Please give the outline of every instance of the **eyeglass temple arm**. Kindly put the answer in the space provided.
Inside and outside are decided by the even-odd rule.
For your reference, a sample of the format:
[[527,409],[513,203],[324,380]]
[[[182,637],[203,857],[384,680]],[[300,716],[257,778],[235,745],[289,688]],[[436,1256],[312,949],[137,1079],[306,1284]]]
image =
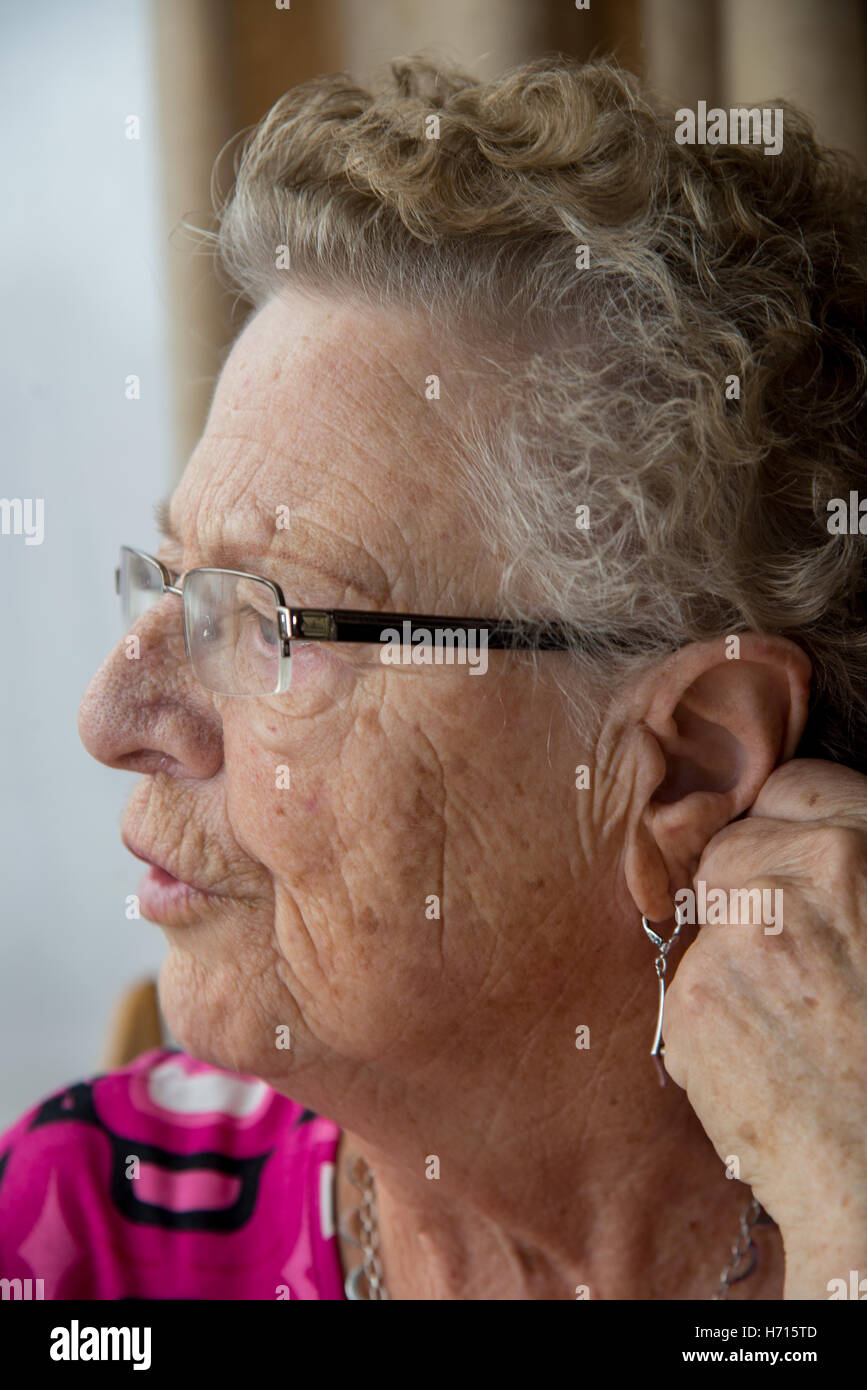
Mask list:
[[531,649],[564,650],[570,646],[570,640],[563,629],[544,625],[525,625],[474,617],[451,617],[398,613],[377,613],[347,610],[338,611],[290,609],[292,636],[306,640],[379,643],[388,628],[396,629],[402,634],[404,624],[429,630],[485,631],[487,648],[494,649],[520,648]]

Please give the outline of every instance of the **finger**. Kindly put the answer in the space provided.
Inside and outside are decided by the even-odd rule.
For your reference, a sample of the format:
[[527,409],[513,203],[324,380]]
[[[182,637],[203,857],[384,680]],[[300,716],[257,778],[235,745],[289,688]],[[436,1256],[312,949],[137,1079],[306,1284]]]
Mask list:
[[714,836],[705,847],[695,871],[694,882],[701,880],[718,887],[739,887],[751,880],[777,878],[799,878],[805,871],[805,858],[809,857],[811,837],[793,829],[791,820],[771,819],[767,817],[755,817],[730,823]]
[[769,818],[781,821],[814,821],[830,820],[867,826],[867,777],[851,768],[827,761],[810,759],[793,759],[776,769],[766,781],[748,813],[747,818]]

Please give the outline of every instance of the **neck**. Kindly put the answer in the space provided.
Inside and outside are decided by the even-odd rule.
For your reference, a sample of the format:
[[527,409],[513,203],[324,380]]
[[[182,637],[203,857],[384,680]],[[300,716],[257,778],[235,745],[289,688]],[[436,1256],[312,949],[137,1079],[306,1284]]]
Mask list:
[[[621,1026],[609,1047],[571,1057],[570,1093],[543,1085],[521,1086],[520,1079],[552,1074],[532,1053],[541,1046],[550,1061],[551,1036],[523,1050],[487,1106],[474,1105],[455,1068],[454,1104],[447,1113],[426,1107],[420,1093],[402,1112],[416,1120],[410,1132],[385,1145],[359,1133],[344,1131],[338,1151],[338,1206],[342,1220],[357,1207],[359,1194],[344,1175],[346,1157],[360,1155],[372,1171],[376,1186],[380,1250],[386,1288],[391,1299],[711,1299],[716,1291],[752,1193],[742,1183],[725,1178],[725,1170],[681,1091],[671,1081],[662,1089],[648,1052],[653,1020],[653,979],[629,1000],[630,1023]],[[730,1295],[735,1299],[781,1299],[784,1263],[779,1233],[772,1227],[752,1233],[759,1250],[759,1268]],[[340,1251],[350,1265],[360,1257],[343,1244]],[[570,1040],[572,1028],[559,1033]]]

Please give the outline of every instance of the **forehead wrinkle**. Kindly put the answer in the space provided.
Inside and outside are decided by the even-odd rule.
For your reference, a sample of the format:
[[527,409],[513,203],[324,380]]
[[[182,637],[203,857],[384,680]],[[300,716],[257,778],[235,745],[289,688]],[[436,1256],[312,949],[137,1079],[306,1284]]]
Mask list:
[[[344,537],[337,537],[320,527],[290,513],[290,527],[283,531],[276,529],[276,521],[265,523],[266,512],[246,508],[242,511],[232,508],[219,518],[197,531],[195,552],[204,566],[245,570],[262,563],[275,572],[271,577],[280,584],[283,567],[311,571],[332,581],[343,591],[352,589],[376,604],[382,604],[389,593],[389,584],[380,566],[363,550]],[[183,551],[183,542],[171,518],[169,499],[162,499],[155,511],[158,526],[166,539]]]
[[[254,407],[257,429],[240,429],[236,416],[251,411],[249,404],[234,412],[231,431],[218,422],[215,434],[223,456],[227,442],[235,446],[228,483],[234,493],[231,502],[214,509],[218,516],[217,534],[212,538],[206,526],[201,548],[220,555],[251,554],[251,535],[263,540],[255,553],[273,562],[285,556],[287,562],[326,576],[342,590],[353,589],[374,604],[383,605],[392,588],[382,567],[367,549],[328,526],[329,498],[333,499],[335,481],[346,482],[338,463],[340,453],[316,441],[315,460],[305,465],[299,459],[310,450],[310,425],[314,417],[322,432],[335,423],[309,406],[304,407],[304,429],[298,430],[298,412],[273,399],[271,409],[263,413]],[[325,516],[322,522],[298,514],[295,504],[316,511],[320,494],[325,500]],[[363,442],[365,454],[373,458],[373,441],[360,440],[356,421],[355,436],[346,431],[345,442],[350,448]],[[290,525],[281,531],[276,528],[276,503],[290,507]],[[236,493],[238,473],[245,479]],[[199,500],[199,510],[206,500],[203,494]]]
[[285,547],[287,560],[291,563],[296,559],[296,547],[300,547],[300,558],[305,565],[336,580],[343,588],[349,587],[360,593],[376,604],[383,604],[389,595],[391,587],[384,571],[368,552],[344,536],[333,532],[323,526],[292,514],[288,530],[276,533],[278,541],[277,556],[281,555],[281,547]]
[[[421,459],[439,439],[443,424],[441,413],[430,411],[411,376],[407,337],[418,347],[417,332],[389,331],[381,343],[375,333],[359,334],[357,318],[340,314],[313,329],[292,327],[292,352],[286,352],[286,325],[265,310],[250,335],[246,328],[240,340],[250,343],[250,354],[232,353],[223,371],[202,444],[214,446],[213,462],[229,475],[214,490],[227,500],[205,524],[203,505],[210,489],[206,481],[193,508],[203,516],[202,535],[188,537],[196,563],[225,563],[228,568],[249,568],[252,552],[266,556],[271,569],[261,571],[280,583],[280,565],[298,565],[328,576],[342,589],[353,588],[381,607],[393,587],[370,552],[327,530],[332,509],[325,505],[322,525],[303,525],[294,508],[295,483],[286,494],[279,490],[279,476],[297,469],[302,488],[323,473],[328,482],[346,484],[360,470],[354,489],[372,506],[373,551],[380,551],[384,531],[397,532],[402,542],[398,572],[406,569],[410,543],[403,526],[383,526],[391,517],[397,482],[408,494],[407,524],[428,517],[435,497]],[[269,478],[268,494],[291,507],[289,529],[277,531],[274,508],[262,505],[263,469]],[[366,530],[367,509],[340,508],[338,518],[359,536]],[[237,504],[241,496],[260,507],[259,516],[244,517]],[[309,513],[318,510],[314,493],[324,491],[321,485],[298,503]],[[312,444],[316,456],[303,465],[295,456],[309,452]],[[384,468],[388,485],[372,487]],[[389,546],[384,557],[392,571],[395,558]],[[347,471],[341,464],[348,454],[356,466]]]

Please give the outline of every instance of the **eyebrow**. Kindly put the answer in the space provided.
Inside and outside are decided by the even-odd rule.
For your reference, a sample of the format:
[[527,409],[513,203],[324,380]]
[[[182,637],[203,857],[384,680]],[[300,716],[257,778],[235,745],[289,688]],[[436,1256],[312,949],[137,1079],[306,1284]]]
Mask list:
[[175,530],[170,513],[170,502],[168,498],[158,500],[154,508],[154,520],[160,535],[165,539],[181,547],[181,541]]
[[[324,535],[315,539],[318,548],[331,553],[322,556],[301,551],[287,558],[288,564],[320,574],[343,588],[352,588],[376,604],[381,604],[388,595],[388,583],[378,566],[359,547],[351,546],[356,562],[347,573],[337,544]],[[154,506],[154,520],[161,536],[182,551],[183,543],[172,521],[170,510],[170,498],[162,498]],[[230,568],[242,567],[247,562],[243,557],[250,554],[255,560],[264,555],[236,545],[223,545],[218,546],[219,558],[226,560],[236,558],[240,562],[235,565],[215,566]],[[292,527],[305,529],[308,524],[295,521]],[[272,562],[281,558],[269,553],[267,558]]]

